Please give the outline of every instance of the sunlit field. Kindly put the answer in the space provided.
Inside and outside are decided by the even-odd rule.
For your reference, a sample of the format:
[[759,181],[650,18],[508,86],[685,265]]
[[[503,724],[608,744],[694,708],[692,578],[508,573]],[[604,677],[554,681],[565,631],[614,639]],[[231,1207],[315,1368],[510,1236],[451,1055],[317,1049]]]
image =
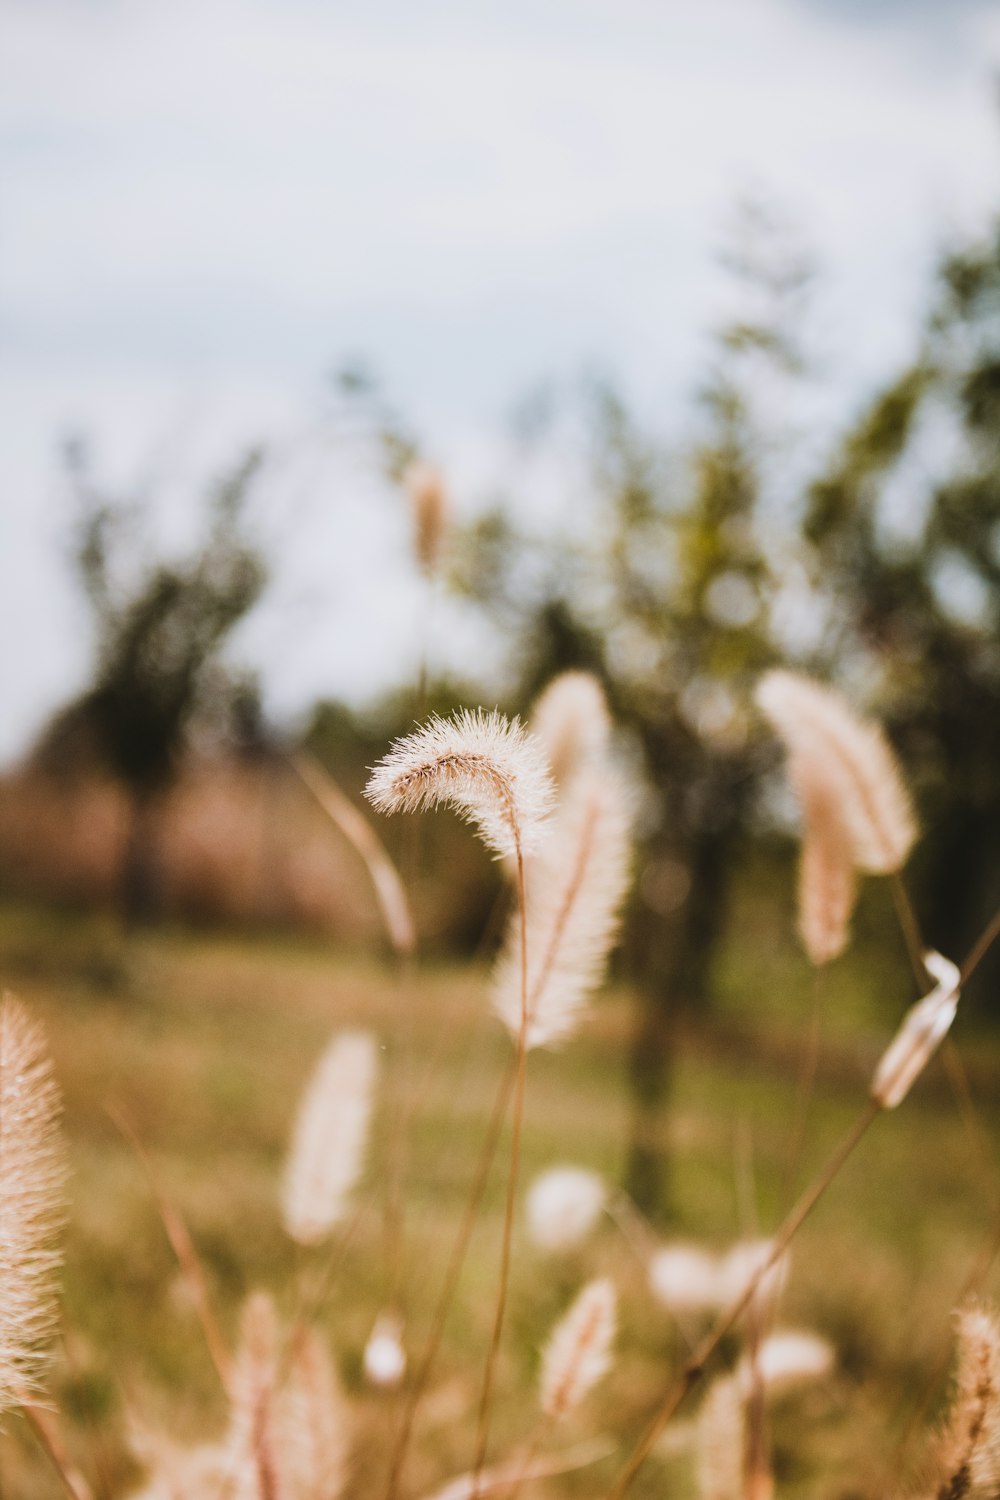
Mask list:
[[[251,1289],[269,1288],[289,1315],[320,1266],[327,1274],[319,1319],[357,1413],[349,1494],[379,1495],[398,1394],[365,1388],[361,1355],[379,1310],[400,1305],[410,1354],[421,1347],[511,1045],[486,1008],[486,970],[434,966],[401,981],[376,960],[303,941],[166,932],[122,942],[102,921],[7,906],[0,919],[2,975],[44,1022],[62,1087],[73,1174],[65,1257],[64,1336],[53,1388],[81,1468],[99,1477],[98,1494],[124,1494],[143,1477],[128,1444],[150,1430],[183,1444],[220,1435],[226,1405],[142,1164],[120,1129],[125,1120],[147,1149],[156,1182],[188,1223],[226,1339],[234,1340],[238,1306]],[[822,1333],[837,1350],[834,1373],[776,1399],[770,1408],[776,1480],[784,1496],[880,1495],[921,1452],[928,1409],[942,1405],[952,1342],[951,1309],[996,1232],[996,1176],[936,1062],[901,1109],[878,1123],[796,1240],[779,1323]],[[668,1126],[676,1217],[655,1234],[718,1246],[773,1229],[786,1202],[789,1128],[810,977],[773,912],[746,897],[723,963],[725,1015],[689,1031],[677,1062],[676,1104]],[[529,1241],[521,1214],[516,1224],[509,1322],[497,1378],[493,1447],[504,1454],[534,1430],[538,1354],[555,1319],[590,1276],[610,1271],[619,1287],[621,1328],[612,1372],[560,1435],[559,1448],[606,1436],[607,1455],[577,1473],[548,1480],[538,1493],[595,1495],[605,1489],[702,1322],[675,1318],[650,1295],[636,1226],[619,1214],[570,1257],[544,1257]],[[281,1168],[298,1096],[330,1032],[358,1024],[376,1031],[384,1051],[375,1136],[353,1214],[325,1251],[298,1250],[282,1231],[277,1197]],[[624,1056],[630,997],[613,988],[563,1052],[530,1057],[522,1182],[554,1163],[581,1164],[618,1181],[628,1124]],[[492,1314],[505,1175],[501,1150],[418,1425],[405,1492],[421,1496],[469,1466],[475,1404]],[[909,997],[902,966],[874,972],[860,957],[831,973],[825,1047],[800,1176],[819,1164],[858,1109],[874,1059]],[[16,1415],[0,1440],[4,1495],[42,1498],[61,1492]],[[683,1414],[636,1484],[639,1495],[696,1494]],[[986,1133],[997,1123],[995,1099],[976,1083],[997,1057],[973,1039],[958,1030]],[[393,1148],[399,1111],[412,1116],[401,1155]]]

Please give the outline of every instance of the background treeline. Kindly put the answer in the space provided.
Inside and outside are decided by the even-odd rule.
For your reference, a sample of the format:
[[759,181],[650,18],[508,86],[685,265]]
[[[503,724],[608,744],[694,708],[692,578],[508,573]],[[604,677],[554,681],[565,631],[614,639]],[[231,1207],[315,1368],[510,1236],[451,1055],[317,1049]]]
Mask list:
[[[870,399],[831,448],[820,454],[808,425],[811,358],[803,336],[814,291],[808,263],[764,209],[746,211],[727,257],[736,311],[714,334],[688,441],[667,443],[608,382],[524,407],[517,438],[530,453],[568,455],[584,479],[569,525],[531,526],[505,495],[469,525],[446,524],[440,557],[420,554],[429,588],[449,590],[490,621],[507,650],[501,707],[522,713],[554,672],[581,666],[601,678],[620,731],[619,751],[635,779],[640,853],[621,964],[645,999],[632,1057],[637,1122],[631,1186],[642,1202],[660,1191],[653,1130],[678,1029],[710,1009],[723,941],[741,901],[788,877],[789,820],[770,746],[750,710],[751,685],[766,666],[786,661],[837,681],[888,725],[913,782],[926,829],[913,869],[917,903],[929,942],[960,956],[1000,900],[1000,234],[942,259],[913,363]],[[261,468],[258,454],[243,455],[204,501],[205,536],[187,559],[167,562],[139,546],[141,506],[101,489],[79,445],[66,456],[78,517],[72,556],[94,618],[97,647],[92,685],[54,719],[27,763],[0,788],[0,879],[7,891],[118,906],[130,922],[162,917],[316,926],[353,942],[376,932],[363,872],[302,787],[288,756],[307,747],[353,799],[387,741],[429,710],[497,699],[497,683],[441,681],[433,671],[364,710],[323,702],[296,741],[264,721],[255,684],[226,667],[226,640],[268,587],[267,564],[246,515]],[[424,849],[402,848],[398,829],[385,830],[387,844],[414,880],[424,946],[470,951],[489,933],[501,886],[496,870],[444,819],[421,833]],[[338,394],[370,437],[370,463],[401,484],[421,449],[368,380],[345,376]],[[888,922],[888,898],[874,891],[861,924]],[[980,998],[996,983],[995,965],[978,982]]]

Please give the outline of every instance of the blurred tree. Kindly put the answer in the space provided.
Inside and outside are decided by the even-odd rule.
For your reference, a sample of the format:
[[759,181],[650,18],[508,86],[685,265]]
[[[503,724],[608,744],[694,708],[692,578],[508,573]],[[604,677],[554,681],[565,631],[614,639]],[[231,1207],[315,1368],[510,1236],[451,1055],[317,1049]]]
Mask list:
[[189,732],[198,716],[230,719],[237,737],[259,737],[261,720],[253,684],[234,680],[220,667],[220,653],[231,631],[259,598],[266,576],[263,562],[246,535],[246,504],[261,456],[251,452],[212,490],[207,501],[207,534],[193,554],[181,562],[128,558],[140,513],[137,506],[109,496],[92,482],[86,448],[76,442],[67,449],[67,470],[79,510],[72,559],[94,618],[98,643],[93,684],[53,720],[37,752],[42,764],[56,770],[73,769],[82,762],[97,762],[110,771],[130,793],[131,815],[122,880],[123,909],[129,922],[155,915],[157,903],[156,811],[160,800],[173,781]]
[[499,511],[486,515],[468,536],[460,584],[486,604],[518,647],[524,694],[531,694],[556,671],[581,666],[599,674],[636,755],[645,788],[637,887],[627,935],[628,955],[643,1002],[631,1054],[634,1112],[627,1185],[645,1212],[662,1213],[667,1200],[667,1158],[661,1133],[678,1028],[709,997],[711,966],[726,914],[730,880],[750,805],[756,757],[748,731],[747,687],[775,653],[769,613],[787,560],[775,540],[776,511],[785,501],[771,482],[777,450],[770,400],[803,372],[796,334],[810,272],[771,215],[756,207],[745,211],[727,263],[740,286],[739,312],[717,334],[711,371],[701,395],[701,434],[684,458],[671,460],[658,440],[645,434],[612,390],[595,391],[592,409],[594,514],[575,525],[573,537],[523,539]]
[[746,689],[767,663],[781,658],[846,682],[854,697],[886,720],[917,780],[918,799],[929,831],[913,864],[928,939],[960,957],[1000,900],[1000,229],[982,246],[946,257],[917,360],[868,404],[814,480],[796,474],[774,413],[805,367],[797,338],[809,272],[764,214],[745,218],[729,263],[741,288],[739,310],[717,335],[713,368],[702,394],[703,431],[684,461],[671,460],[607,388],[594,403],[596,515],[578,518],[572,537],[524,539],[499,511],[486,515],[470,535],[461,584],[488,605],[518,648],[526,693],[565,666],[586,666],[600,674],[645,772],[641,857],[628,937],[629,956],[644,998],[632,1056],[635,1113],[628,1184],[647,1211],[663,1209],[666,1185],[658,1132],[678,1023],[709,998],[712,961],[725,920],[728,890],[763,765],[748,736]]
[[[928,832],[915,860],[919,895],[930,941],[959,958],[1000,901],[1000,638],[1000,226],[985,244],[947,257],[940,267],[937,295],[918,359],[865,409],[824,474],[811,488],[805,526],[818,579],[831,600],[832,654],[856,663],[881,701],[911,764],[920,771],[920,802]],[[992,982],[1000,980],[996,954],[991,960]],[[978,981],[982,993],[989,987],[989,974]]]

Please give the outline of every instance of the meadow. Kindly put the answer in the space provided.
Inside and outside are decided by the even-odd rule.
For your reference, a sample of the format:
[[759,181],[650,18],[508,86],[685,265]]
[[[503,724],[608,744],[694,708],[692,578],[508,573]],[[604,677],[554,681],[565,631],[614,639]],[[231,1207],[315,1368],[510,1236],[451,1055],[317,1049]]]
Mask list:
[[[102,1497],[138,1491],[144,1474],[128,1442],[152,1431],[183,1445],[220,1435],[226,1403],[141,1161],[120,1128],[127,1121],[147,1151],[157,1186],[179,1209],[195,1241],[225,1338],[235,1340],[239,1305],[253,1288],[270,1288],[288,1313],[311,1260],[329,1272],[319,1320],[356,1413],[348,1495],[382,1494],[387,1434],[398,1417],[399,1394],[364,1382],[361,1355],[380,1309],[401,1307],[408,1350],[420,1349],[499,1085],[512,1059],[510,1040],[487,1008],[487,968],[433,964],[401,978],[375,957],[313,940],[169,930],[124,939],[110,921],[10,903],[0,910],[0,974],[44,1024],[63,1094],[72,1173],[63,1280],[62,1335],[51,1386],[73,1457]],[[960,1015],[956,1033],[977,1103],[975,1120],[961,1106],[937,1058],[901,1109],[880,1119],[796,1239],[779,1323],[820,1333],[837,1352],[832,1374],[776,1398],[769,1412],[777,1493],[828,1500],[896,1493],[946,1395],[956,1301],[997,1234],[997,1178],[987,1142],[995,1137],[997,1044]],[[785,1203],[789,1134],[811,979],[777,889],[749,879],[721,961],[719,1012],[687,1030],[677,1060],[674,1104],[662,1136],[672,1155],[674,1215],[655,1235],[720,1247],[774,1229]],[[607,1454],[585,1468],[535,1485],[538,1494],[602,1494],[702,1324],[671,1313],[651,1296],[638,1240],[608,1219],[581,1250],[555,1259],[533,1247],[518,1211],[508,1321],[497,1375],[493,1446],[503,1454],[534,1427],[539,1352],[555,1320],[591,1276],[611,1274],[620,1292],[620,1329],[612,1371],[561,1433],[560,1446],[607,1435]],[[327,1251],[303,1252],[282,1231],[277,1187],[299,1096],[330,1033],[347,1026],[373,1030],[383,1051],[374,1134],[352,1216]],[[566,1048],[529,1058],[522,1183],[552,1164],[575,1163],[620,1181],[629,1121],[625,1055],[632,1014],[631,995],[612,983]],[[912,996],[902,953],[865,946],[866,927],[882,928],[884,893],[874,885],[859,914],[860,946],[829,971],[819,1072],[800,1175],[819,1165],[855,1115],[879,1053]],[[501,1149],[418,1425],[404,1493],[422,1497],[468,1466],[481,1363],[489,1337],[503,1206]],[[19,1415],[9,1413],[0,1440],[0,1493],[35,1500],[62,1493]],[[636,1481],[637,1496],[697,1494],[683,1412]],[[402,1099],[411,1118],[401,1159],[393,1123]],[[401,1220],[387,1183],[403,1182]]]

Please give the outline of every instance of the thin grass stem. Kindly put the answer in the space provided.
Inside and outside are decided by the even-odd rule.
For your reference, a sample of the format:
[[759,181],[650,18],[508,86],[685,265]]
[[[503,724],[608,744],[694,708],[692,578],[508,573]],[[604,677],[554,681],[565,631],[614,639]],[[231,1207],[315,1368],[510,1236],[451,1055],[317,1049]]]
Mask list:
[[721,1316],[682,1368],[608,1495],[608,1500],[620,1500],[627,1492],[660,1435],[685,1398],[698,1382],[709,1359],[752,1301],[763,1278],[778,1261],[808,1216],[836,1177],[882,1110],[876,1100],[868,1099],[857,1119],[838,1145],[824,1168],[799,1199],[772,1240],[769,1254],[762,1262],[742,1293]]
[[84,1478],[73,1466],[67,1456],[51,1413],[28,1400],[22,1400],[20,1409],[70,1500],[92,1500],[92,1491]]
[[160,1183],[150,1158],[134,1127],[123,1111],[113,1106],[106,1106],[109,1117],[132,1148],[146,1177],[167,1236],[190,1292],[194,1308],[203,1332],[208,1351],[224,1389],[228,1390],[231,1372],[231,1359],[216,1318],[204,1270],[183,1217]]
[[912,970],[919,990],[923,992],[927,984],[928,976],[923,960],[925,946],[914,908],[901,875],[897,870],[889,875],[890,889]]
[[510,1162],[508,1177],[497,1300],[492,1334],[486,1362],[477,1426],[475,1458],[472,1466],[474,1495],[484,1465],[488,1448],[493,1387],[505,1315],[509,1281],[512,1235],[519,1171],[526,1074],[528,1018],[527,955],[527,916],[523,854],[519,843],[517,849],[517,882],[521,946],[521,1021],[518,1033]]
[[803,1154],[809,1112],[813,1097],[818,1069],[821,1041],[823,1002],[823,967],[815,966],[813,971],[812,1002],[809,1027],[800,1058],[793,1117],[785,1166],[781,1198],[782,1209],[785,1213],[792,1203]]
[[1000,935],[1000,910],[999,908],[981,934],[962,967],[960,975],[960,982],[964,985],[981,962],[992,945]]
[[429,1335],[402,1416],[391,1459],[385,1500],[395,1500],[417,1413],[442,1341],[446,1320],[456,1291],[470,1240],[495,1157],[515,1078],[516,1061],[512,1061],[503,1078],[497,1095],[469,1201],[453,1245]]

